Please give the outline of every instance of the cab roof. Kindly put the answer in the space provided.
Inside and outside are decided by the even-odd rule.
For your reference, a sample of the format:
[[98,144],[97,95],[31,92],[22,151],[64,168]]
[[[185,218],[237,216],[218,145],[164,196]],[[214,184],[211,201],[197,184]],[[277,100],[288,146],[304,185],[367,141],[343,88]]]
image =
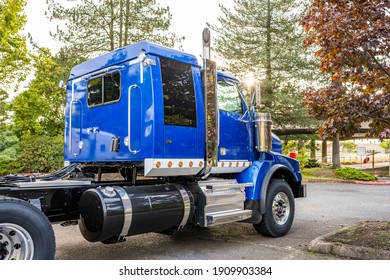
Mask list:
[[155,55],[179,61],[200,67],[198,63],[197,58],[193,55],[170,48],[169,48],[145,41],[142,41],[137,43],[109,52],[97,57],[91,59],[72,68],[69,79],[72,79],[80,77],[96,71],[117,65],[123,64],[123,63],[137,58],[140,53],[143,52],[147,54]]

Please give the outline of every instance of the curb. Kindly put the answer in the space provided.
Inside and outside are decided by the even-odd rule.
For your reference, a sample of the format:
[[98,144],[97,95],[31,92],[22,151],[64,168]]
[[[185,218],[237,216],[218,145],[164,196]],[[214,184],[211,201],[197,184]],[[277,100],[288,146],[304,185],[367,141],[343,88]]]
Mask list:
[[317,238],[310,242],[308,249],[310,251],[319,253],[324,254],[332,254],[337,256],[351,258],[351,259],[368,260],[390,260],[390,251],[386,250],[375,249],[366,247],[361,247],[339,243],[332,243],[323,240],[332,235],[336,232],[333,232]]
[[349,183],[353,184],[372,185],[390,185],[390,181],[369,181],[345,180],[339,179],[341,180],[322,179],[302,179],[302,182],[307,183],[330,183]]
[[372,185],[390,185],[390,181],[355,181],[355,184],[359,184]]

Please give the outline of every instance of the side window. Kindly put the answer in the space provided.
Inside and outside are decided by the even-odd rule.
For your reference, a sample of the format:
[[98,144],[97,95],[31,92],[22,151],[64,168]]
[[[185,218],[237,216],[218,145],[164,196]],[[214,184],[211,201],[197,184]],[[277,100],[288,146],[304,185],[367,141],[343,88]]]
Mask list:
[[241,114],[243,113],[241,96],[240,96],[237,85],[235,83],[227,81],[228,80],[218,80],[217,83],[217,89],[218,103],[219,109],[235,113]]
[[87,86],[88,91],[87,96],[87,102],[90,107],[101,105],[114,102],[120,99],[120,72],[115,72],[109,73],[105,75],[90,79]]
[[164,111],[164,123],[167,125],[185,126],[196,127],[196,107],[194,85],[192,70],[192,66],[188,64],[160,57],[163,93]]

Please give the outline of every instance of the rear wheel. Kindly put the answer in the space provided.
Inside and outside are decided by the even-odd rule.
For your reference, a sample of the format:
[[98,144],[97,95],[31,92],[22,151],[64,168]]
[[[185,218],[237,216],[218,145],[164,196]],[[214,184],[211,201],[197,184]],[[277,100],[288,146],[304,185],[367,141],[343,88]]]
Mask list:
[[266,210],[262,217],[262,221],[259,223],[254,225],[255,230],[264,236],[277,237],[283,236],[287,234],[291,227],[293,222],[295,212],[295,208],[294,197],[292,191],[290,187],[284,180],[278,179],[273,179],[270,183],[267,193],[266,200]]
[[24,201],[6,197],[0,197],[0,260],[20,260],[43,259],[54,259],[55,251],[55,238],[53,229],[47,217],[38,209],[34,206]]

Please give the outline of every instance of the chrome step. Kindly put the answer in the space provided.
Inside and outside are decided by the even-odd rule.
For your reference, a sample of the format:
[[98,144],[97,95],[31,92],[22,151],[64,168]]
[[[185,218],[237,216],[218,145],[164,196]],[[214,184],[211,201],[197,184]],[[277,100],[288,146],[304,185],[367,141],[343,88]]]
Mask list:
[[236,209],[237,210],[224,211],[213,213],[208,213],[206,217],[207,225],[210,226],[214,225],[227,223],[231,222],[240,221],[251,218],[252,214],[252,210],[248,210]]
[[219,180],[202,181],[198,183],[197,217],[197,224],[204,227],[231,222],[243,220],[250,218],[253,211],[244,209],[245,195],[245,188],[254,185],[251,183],[239,183],[235,180]]

